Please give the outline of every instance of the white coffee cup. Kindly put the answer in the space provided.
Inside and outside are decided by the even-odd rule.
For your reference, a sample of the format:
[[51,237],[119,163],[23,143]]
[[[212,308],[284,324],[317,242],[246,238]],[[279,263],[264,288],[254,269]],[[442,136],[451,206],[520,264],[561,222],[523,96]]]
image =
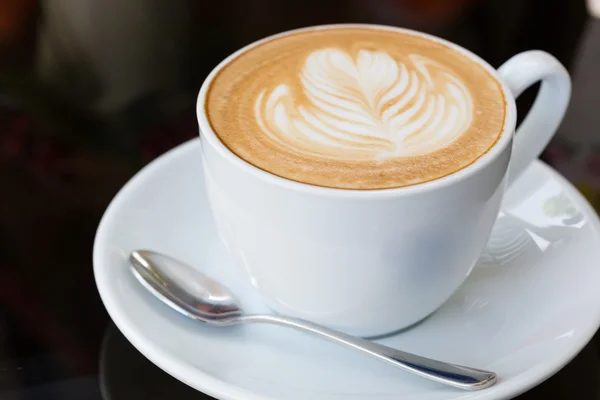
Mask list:
[[[361,191],[319,187],[287,180],[259,169],[240,159],[224,146],[210,126],[205,111],[207,90],[217,73],[236,56],[274,37],[254,43],[233,54],[217,66],[203,84],[198,97],[197,110],[202,145],[205,179],[213,213],[221,236],[243,271],[274,311],[308,320],[353,334],[364,336],[380,335],[407,327],[423,319],[441,306],[466,279],[484,248],[499,211],[502,196],[506,189],[541,152],[555,132],[564,115],[570,96],[571,84],[567,71],[553,56],[541,51],[529,51],[514,56],[496,71],[482,59],[457,45],[429,35],[397,28],[367,25],[372,27],[416,34],[458,50],[490,72],[501,84],[507,103],[503,132],[494,147],[474,163],[446,177],[413,186],[391,189]],[[537,99],[516,133],[516,110],[514,98],[539,80],[542,84]]]

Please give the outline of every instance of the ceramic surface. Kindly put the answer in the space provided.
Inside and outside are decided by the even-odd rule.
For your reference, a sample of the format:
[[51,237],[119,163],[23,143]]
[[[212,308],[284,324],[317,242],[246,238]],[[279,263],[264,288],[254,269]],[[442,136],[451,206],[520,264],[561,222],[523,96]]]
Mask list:
[[513,186],[504,199],[502,210],[486,250],[468,279],[443,307],[419,325],[402,333],[380,340],[387,345],[431,357],[495,371],[500,376],[498,385],[481,392],[464,392],[433,383],[358,354],[283,327],[257,325],[231,328],[211,328],[187,319],[160,303],[135,281],[127,266],[128,253],[133,249],[147,248],[172,255],[227,283],[250,311],[267,311],[264,304],[233,262],[216,233],[203,183],[203,167],[198,140],[194,140],[162,156],[134,177],[113,200],[99,227],[94,248],[94,269],[98,288],[107,310],[118,327],[137,349],[162,369],[187,384],[216,398],[234,400],[298,400],[391,399],[444,400],[505,399],[514,397],[539,383],[560,369],[588,342],[600,323],[600,267],[600,227],[597,216],[579,193],[558,174],[540,162],[534,163]]

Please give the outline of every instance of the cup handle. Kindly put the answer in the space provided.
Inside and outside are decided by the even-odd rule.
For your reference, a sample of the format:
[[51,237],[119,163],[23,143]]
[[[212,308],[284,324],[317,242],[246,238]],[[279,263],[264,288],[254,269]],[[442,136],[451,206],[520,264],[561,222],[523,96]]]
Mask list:
[[497,71],[501,78],[516,99],[526,88],[541,80],[541,86],[534,103],[530,110],[515,133],[511,159],[508,174],[508,186],[513,183],[533,160],[539,156],[555,133],[564,116],[570,98],[571,88],[570,76],[564,66],[554,56],[539,50],[534,50],[517,54],[504,63]]

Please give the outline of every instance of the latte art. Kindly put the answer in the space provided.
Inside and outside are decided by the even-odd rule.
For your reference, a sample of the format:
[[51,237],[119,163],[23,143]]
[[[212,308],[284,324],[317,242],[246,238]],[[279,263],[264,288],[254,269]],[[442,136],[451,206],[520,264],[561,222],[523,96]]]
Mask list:
[[364,27],[327,27],[291,33],[269,39],[238,54],[216,73],[209,85],[204,103],[206,116],[212,129],[223,144],[238,157],[258,168],[284,178],[309,184],[335,188],[368,190],[400,187],[431,181],[458,171],[473,163],[493,147],[503,131],[506,105],[501,85],[477,60],[440,42],[402,30]]
[[306,101],[302,102],[285,83],[270,90],[262,89],[255,102],[255,117],[264,134],[279,145],[298,152],[330,159],[380,159],[427,154],[447,146],[468,129],[472,122],[473,104],[468,87],[448,68],[424,56],[410,53],[406,63],[398,62],[385,52],[360,49],[355,58],[344,51],[333,47],[314,51],[308,56],[298,79]]

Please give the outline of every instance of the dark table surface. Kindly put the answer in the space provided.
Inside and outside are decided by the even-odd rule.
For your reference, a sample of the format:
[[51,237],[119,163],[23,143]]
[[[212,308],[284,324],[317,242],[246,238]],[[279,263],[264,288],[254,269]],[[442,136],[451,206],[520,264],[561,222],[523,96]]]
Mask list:
[[[203,79],[213,66],[230,52],[258,38],[295,27],[334,22],[373,22],[419,29],[442,36],[471,49],[497,67],[511,55],[533,47],[554,53],[570,70],[574,78],[573,104],[559,133],[543,157],[576,183],[595,206],[600,205],[600,111],[600,22],[589,17],[583,0],[311,0],[302,1],[254,0],[190,1],[125,0],[44,2],[35,0],[2,0],[0,10],[0,399],[128,399],[198,399],[209,398],[175,380],[149,362],[126,341],[107,315],[94,284],[91,258],[94,234],[102,213],[118,189],[143,165],[164,151],[198,134],[194,119],[194,97]],[[519,399],[600,399],[600,351],[595,338],[563,370]],[[518,102],[521,113],[531,103],[531,94]]]

